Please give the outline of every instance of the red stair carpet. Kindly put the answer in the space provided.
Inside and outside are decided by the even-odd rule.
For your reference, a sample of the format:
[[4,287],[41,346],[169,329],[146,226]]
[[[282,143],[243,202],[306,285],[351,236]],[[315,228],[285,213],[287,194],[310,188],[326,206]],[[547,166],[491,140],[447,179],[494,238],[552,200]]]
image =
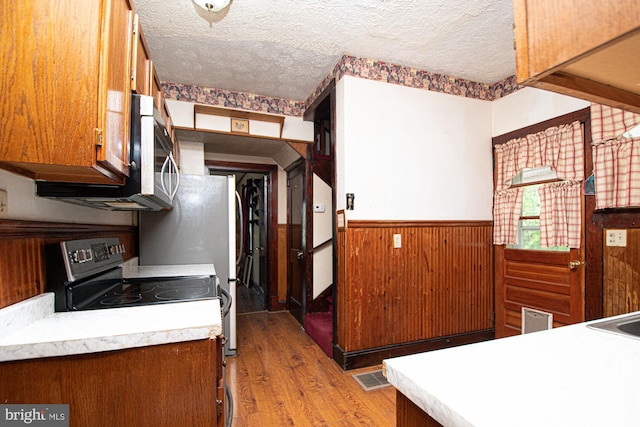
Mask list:
[[305,315],[304,322],[304,328],[307,333],[321,348],[331,359],[333,355],[332,349],[333,333],[333,309],[332,298],[328,297],[329,307],[329,312],[318,312]]
[[318,312],[316,313],[311,313],[306,315],[304,321],[304,326],[307,333],[321,348],[331,359],[332,357],[333,319],[332,312]]

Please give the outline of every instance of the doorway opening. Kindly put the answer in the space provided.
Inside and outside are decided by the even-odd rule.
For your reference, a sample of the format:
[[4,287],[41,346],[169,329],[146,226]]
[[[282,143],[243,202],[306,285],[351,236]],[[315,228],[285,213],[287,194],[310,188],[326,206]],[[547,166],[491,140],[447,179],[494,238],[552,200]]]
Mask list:
[[277,260],[277,165],[205,161],[211,175],[234,175],[236,183],[236,262],[237,271],[236,294],[236,309],[238,315],[255,312],[281,310],[278,295],[278,275]]

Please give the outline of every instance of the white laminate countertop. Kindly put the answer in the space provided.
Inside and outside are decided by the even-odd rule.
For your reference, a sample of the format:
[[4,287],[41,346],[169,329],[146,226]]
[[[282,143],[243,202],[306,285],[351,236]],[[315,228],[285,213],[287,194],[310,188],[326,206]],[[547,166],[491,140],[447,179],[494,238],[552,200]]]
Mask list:
[[588,328],[585,323],[545,331],[384,360],[387,380],[415,404],[444,426],[485,426],[489,427],[552,426],[640,426],[640,340]]
[[17,360],[90,353],[170,343],[213,338],[222,334],[220,303],[218,299],[160,304],[142,306],[67,312],[54,312],[54,293],[45,293],[1,309],[0,310],[0,361]]

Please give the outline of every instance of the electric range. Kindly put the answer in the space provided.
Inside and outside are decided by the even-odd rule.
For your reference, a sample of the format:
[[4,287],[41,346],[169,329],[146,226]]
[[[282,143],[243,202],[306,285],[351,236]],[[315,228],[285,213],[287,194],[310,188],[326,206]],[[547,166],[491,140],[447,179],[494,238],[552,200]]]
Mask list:
[[46,290],[55,292],[55,311],[64,311],[85,310],[124,307],[179,302],[218,298],[222,297],[215,275],[132,278],[123,278],[123,270],[121,266],[126,249],[117,238],[102,238],[65,241],[45,247],[47,282]]

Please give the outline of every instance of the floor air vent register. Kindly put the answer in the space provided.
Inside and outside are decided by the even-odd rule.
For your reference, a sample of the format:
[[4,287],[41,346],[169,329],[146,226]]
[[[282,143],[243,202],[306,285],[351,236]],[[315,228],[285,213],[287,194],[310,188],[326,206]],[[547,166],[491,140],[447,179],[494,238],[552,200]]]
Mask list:
[[374,371],[351,375],[360,385],[365,391],[370,391],[390,386],[390,383],[388,383],[381,370]]

